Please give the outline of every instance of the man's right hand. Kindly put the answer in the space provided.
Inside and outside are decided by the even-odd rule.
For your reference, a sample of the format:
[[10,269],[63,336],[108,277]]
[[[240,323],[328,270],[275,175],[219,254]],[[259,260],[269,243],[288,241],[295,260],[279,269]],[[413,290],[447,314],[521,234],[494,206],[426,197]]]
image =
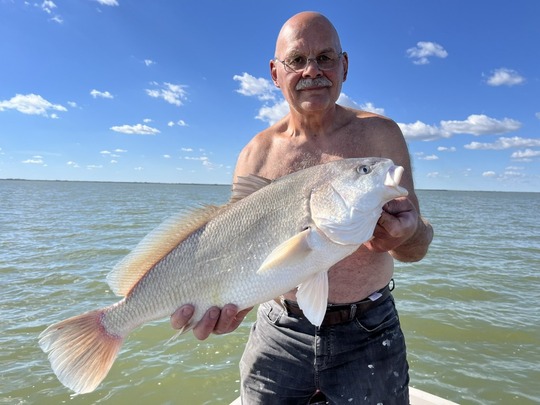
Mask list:
[[[252,307],[239,311],[236,305],[232,304],[227,304],[221,309],[218,307],[211,307],[193,329],[193,333],[197,339],[202,340],[206,339],[211,334],[224,334],[234,331],[240,324],[252,308]],[[175,311],[171,316],[171,326],[175,329],[180,329],[189,323],[194,312],[194,305],[186,304]]]

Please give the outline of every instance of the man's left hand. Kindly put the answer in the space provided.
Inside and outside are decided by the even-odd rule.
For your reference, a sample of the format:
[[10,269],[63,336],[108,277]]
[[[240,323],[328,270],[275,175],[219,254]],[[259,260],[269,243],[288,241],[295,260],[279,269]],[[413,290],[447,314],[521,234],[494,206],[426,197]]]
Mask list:
[[388,202],[383,207],[383,211],[379,219],[373,235],[372,239],[364,244],[369,250],[376,252],[387,252],[395,249],[415,234],[418,226],[419,215],[417,210],[410,200],[405,197],[401,197]]

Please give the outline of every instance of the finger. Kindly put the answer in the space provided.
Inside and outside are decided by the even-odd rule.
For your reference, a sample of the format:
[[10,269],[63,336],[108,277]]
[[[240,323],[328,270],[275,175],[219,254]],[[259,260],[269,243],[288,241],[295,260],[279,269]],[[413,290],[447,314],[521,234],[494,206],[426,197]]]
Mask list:
[[187,325],[193,315],[194,311],[194,307],[188,304],[183,306],[179,308],[172,314],[170,319],[171,325],[174,329],[180,329]]
[[[225,333],[229,333],[237,329],[244,319],[246,315],[250,312],[253,307],[248,308],[241,311],[237,312],[237,306],[231,306],[231,311],[234,307],[233,315],[230,321],[227,321],[228,325],[222,329],[220,326],[217,330],[213,332],[217,334]],[[224,307],[224,310],[227,311],[226,307]],[[227,316],[231,316],[230,312]],[[222,315],[223,317],[223,310]],[[220,320],[221,323],[221,317]]]
[[200,340],[205,340],[213,332],[218,321],[220,316],[220,309],[214,306],[209,309],[202,318],[193,329],[193,332],[196,338]]
[[231,323],[229,332],[234,330],[242,323],[244,319],[247,315],[253,308],[254,307],[250,307],[239,312],[236,315],[233,322]]
[[217,323],[216,324],[214,331],[215,334],[221,334],[229,332],[231,324],[233,323],[238,312],[238,307],[233,304],[226,304],[222,309]]

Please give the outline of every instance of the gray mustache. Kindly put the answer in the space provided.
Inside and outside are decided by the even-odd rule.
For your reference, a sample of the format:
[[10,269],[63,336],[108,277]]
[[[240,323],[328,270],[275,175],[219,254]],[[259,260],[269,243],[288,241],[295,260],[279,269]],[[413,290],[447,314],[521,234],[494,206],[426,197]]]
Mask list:
[[296,86],[296,90],[302,90],[307,88],[320,87],[331,87],[333,84],[330,80],[325,77],[321,77],[313,79],[309,78],[301,79]]

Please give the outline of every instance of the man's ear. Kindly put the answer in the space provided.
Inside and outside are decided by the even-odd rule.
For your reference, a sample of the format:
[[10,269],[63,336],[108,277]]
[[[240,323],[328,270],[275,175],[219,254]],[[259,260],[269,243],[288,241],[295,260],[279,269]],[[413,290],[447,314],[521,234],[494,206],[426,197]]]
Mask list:
[[343,78],[343,82],[345,82],[347,78],[348,70],[348,54],[345,52],[343,52],[343,56],[342,56],[344,61],[343,63],[344,69]]
[[270,70],[272,81],[273,81],[275,86],[278,88],[280,87],[279,84],[277,77],[277,65],[274,59],[270,60]]

